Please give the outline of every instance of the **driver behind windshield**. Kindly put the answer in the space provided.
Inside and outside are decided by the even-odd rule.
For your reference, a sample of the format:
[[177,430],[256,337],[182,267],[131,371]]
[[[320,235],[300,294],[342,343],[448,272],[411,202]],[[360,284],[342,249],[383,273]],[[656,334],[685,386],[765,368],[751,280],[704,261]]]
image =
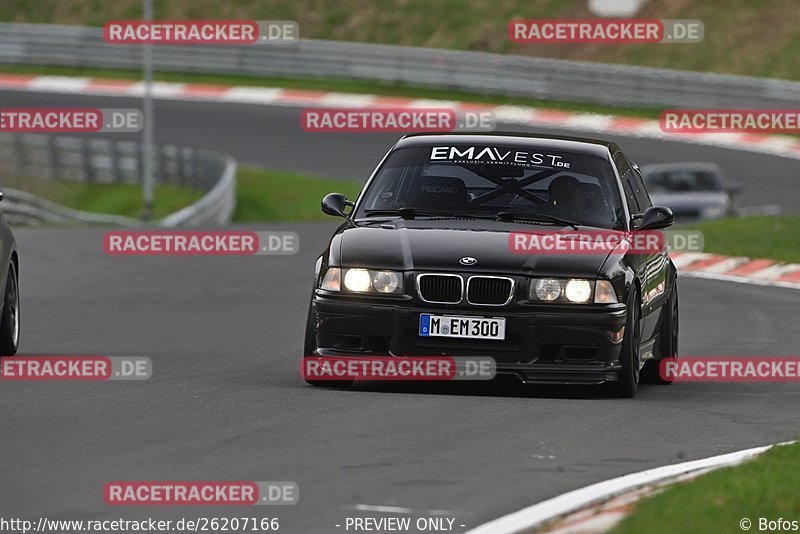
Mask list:
[[605,202],[602,188],[597,184],[582,182],[573,176],[563,175],[552,180],[548,188],[549,200],[549,205],[559,212],[560,216],[584,225],[616,228],[620,228],[620,218],[613,208]]
[[557,207],[565,209],[572,212],[581,212],[586,208],[584,195],[580,183],[575,177],[564,175],[553,179],[548,189],[550,204]]

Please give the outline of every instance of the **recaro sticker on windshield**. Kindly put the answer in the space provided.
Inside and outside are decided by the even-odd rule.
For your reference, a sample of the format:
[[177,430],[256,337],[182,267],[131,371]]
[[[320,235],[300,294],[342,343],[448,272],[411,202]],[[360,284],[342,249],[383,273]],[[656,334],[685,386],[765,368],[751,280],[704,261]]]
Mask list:
[[463,147],[451,146],[433,146],[431,150],[430,161],[448,161],[456,163],[470,163],[497,164],[521,166],[533,166],[569,169],[572,163],[567,161],[560,155],[522,150],[487,146],[482,147],[478,146]]

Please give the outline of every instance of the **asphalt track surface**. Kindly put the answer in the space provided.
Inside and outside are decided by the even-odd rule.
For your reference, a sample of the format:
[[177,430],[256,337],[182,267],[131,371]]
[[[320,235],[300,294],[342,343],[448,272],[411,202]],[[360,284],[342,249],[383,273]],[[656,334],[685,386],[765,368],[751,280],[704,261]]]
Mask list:
[[[795,438],[800,427],[797,384],[676,384],[668,387],[642,386],[635,400],[610,399],[589,388],[570,389],[477,384],[416,387],[378,386],[329,391],[305,386],[299,376],[302,336],[314,261],[334,227],[335,222],[263,226],[255,229],[295,230],[300,234],[300,253],[281,257],[107,257],[102,251],[103,230],[17,229],[21,258],[22,354],[149,356],[154,364],[153,378],[145,382],[61,383],[46,382],[0,383],[0,515],[4,517],[82,519],[278,516],[284,533],[336,532],[358,504],[410,508],[410,518],[445,512],[467,528],[587,484],[648,468]],[[217,148],[232,153],[243,162],[362,179],[392,142],[395,136],[302,134],[297,109],[159,102],[157,139]],[[681,355],[794,355],[800,343],[800,291],[681,278]],[[240,508],[110,507],[103,502],[102,485],[111,480],[293,480],[300,485],[300,502],[295,506]],[[781,204],[790,212],[800,163],[791,160],[674,143],[621,139],[622,146],[640,163],[692,159],[715,160],[748,188],[746,204]],[[0,105],[87,105],[83,98],[3,93]]]

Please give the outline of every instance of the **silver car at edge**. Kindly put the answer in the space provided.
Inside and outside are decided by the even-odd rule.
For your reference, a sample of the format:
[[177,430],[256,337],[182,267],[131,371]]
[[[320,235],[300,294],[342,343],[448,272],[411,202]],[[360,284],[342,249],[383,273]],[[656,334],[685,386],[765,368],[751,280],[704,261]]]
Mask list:
[[680,162],[678,163],[663,163],[642,166],[641,170],[646,186],[654,204],[666,206],[672,210],[678,222],[684,222],[703,219],[715,219],[736,214],[736,197],[743,191],[739,185],[731,183],[718,164],[710,162]]

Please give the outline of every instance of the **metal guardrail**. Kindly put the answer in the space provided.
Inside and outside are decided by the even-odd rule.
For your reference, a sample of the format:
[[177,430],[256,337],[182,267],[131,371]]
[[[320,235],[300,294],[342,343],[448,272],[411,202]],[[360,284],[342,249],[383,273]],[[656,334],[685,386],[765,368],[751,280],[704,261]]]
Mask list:
[[222,225],[229,223],[235,209],[236,173],[236,162],[229,157],[224,160],[223,170],[217,183],[209,190],[207,194],[196,203],[170,215],[161,221],[161,225],[170,227],[179,226],[196,226],[212,224]]
[[[61,181],[114,184],[130,184],[141,185],[141,146],[137,141],[102,138],[0,133],[0,186],[4,186],[5,197],[0,208],[11,223],[32,225],[49,224],[90,224],[140,226],[144,222],[132,218],[86,212],[64,207],[35,195],[35,187],[44,188]],[[236,163],[232,158],[206,150],[170,145],[156,146],[154,161],[156,183],[178,185],[206,193],[197,202],[170,215],[157,223],[163,226],[221,225],[229,222],[236,206]],[[22,191],[12,187],[29,185],[34,191]]]
[[4,197],[0,209],[9,223],[14,225],[37,226],[47,225],[62,226],[77,224],[90,224],[135,227],[142,224],[136,219],[126,217],[86,212],[65,207],[25,191],[8,188],[3,188]]
[[[155,69],[165,71],[288,77],[332,77],[387,82],[481,93],[633,107],[740,107],[779,108],[796,107],[800,99],[800,82],[620,65],[558,60],[512,55],[301,39],[296,45],[210,46],[154,46]],[[102,29],[55,25],[2,23],[0,27],[0,63],[52,65],[128,69],[141,63],[141,47],[128,45],[108,45],[103,41]]]

